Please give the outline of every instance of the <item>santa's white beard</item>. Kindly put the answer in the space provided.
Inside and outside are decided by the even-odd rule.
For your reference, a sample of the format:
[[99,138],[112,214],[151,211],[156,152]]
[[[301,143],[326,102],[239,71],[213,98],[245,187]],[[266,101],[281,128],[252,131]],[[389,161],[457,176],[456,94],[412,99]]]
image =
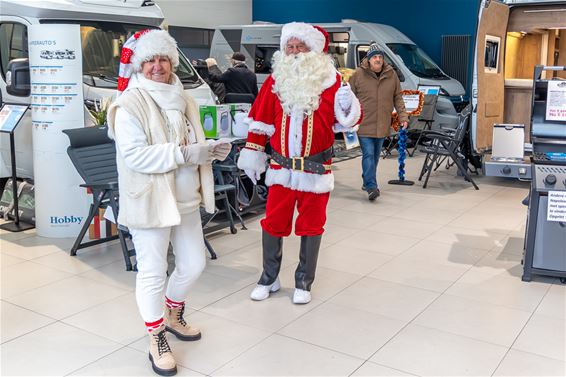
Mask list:
[[272,75],[275,83],[273,87],[273,92],[278,95],[285,113],[289,114],[298,112],[310,114],[316,110],[319,106],[321,93],[335,82],[336,70],[329,55],[322,53],[310,52],[293,55],[286,55],[278,51],[273,55],[273,71]]

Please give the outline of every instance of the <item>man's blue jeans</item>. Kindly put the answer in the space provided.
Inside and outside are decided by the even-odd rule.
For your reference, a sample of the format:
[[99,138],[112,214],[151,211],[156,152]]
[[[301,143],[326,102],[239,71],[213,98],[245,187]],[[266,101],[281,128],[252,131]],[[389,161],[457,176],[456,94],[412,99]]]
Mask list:
[[362,171],[363,185],[366,191],[377,189],[378,187],[376,175],[377,167],[380,157],[380,153],[384,142],[384,138],[359,137],[361,149],[362,149]]

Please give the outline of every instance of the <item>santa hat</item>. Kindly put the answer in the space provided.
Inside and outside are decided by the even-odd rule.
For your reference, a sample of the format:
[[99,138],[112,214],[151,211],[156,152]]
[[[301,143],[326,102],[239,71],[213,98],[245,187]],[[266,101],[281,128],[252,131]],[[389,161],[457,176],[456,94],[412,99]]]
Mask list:
[[121,93],[127,88],[130,77],[135,72],[140,72],[142,64],[155,56],[167,56],[175,69],[179,64],[179,56],[176,41],[171,37],[167,31],[158,29],[147,29],[135,33],[124,44],[121,52],[118,83],[118,92]]
[[318,26],[300,22],[291,22],[283,26],[281,32],[280,45],[281,51],[284,51],[287,43],[291,38],[296,38],[304,42],[308,46],[310,50],[319,53],[328,51],[329,37],[328,33],[322,28]]

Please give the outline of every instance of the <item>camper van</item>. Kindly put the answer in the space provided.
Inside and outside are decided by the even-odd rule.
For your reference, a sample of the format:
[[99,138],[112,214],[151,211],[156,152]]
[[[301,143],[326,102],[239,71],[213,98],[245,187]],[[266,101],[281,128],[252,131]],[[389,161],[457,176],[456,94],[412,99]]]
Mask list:
[[[566,1],[540,0],[516,0],[494,1],[482,0],[479,8],[471,102],[473,106],[471,125],[473,149],[483,157],[485,175],[529,179],[531,174],[530,163],[528,157],[531,151],[530,138],[531,112],[533,101],[533,79],[535,65],[552,66],[566,66]],[[553,80],[566,80],[566,71],[558,69],[544,71],[542,79]]]
[[[85,126],[93,123],[86,106],[104,98],[115,96],[116,91],[120,50],[122,44],[136,31],[149,28],[158,28],[163,20],[163,15],[159,7],[148,0],[1,0],[0,13],[0,81],[1,98],[4,102],[30,104],[31,100],[30,95],[23,97],[11,95],[6,91],[6,76],[8,64],[12,59],[28,58],[27,28],[31,25],[43,23],[67,23],[80,24],[83,64],[83,88],[85,103]],[[32,138],[31,117],[29,110],[16,130],[15,137],[17,168],[17,176],[21,178],[33,178]],[[206,105],[215,104],[215,99],[209,87],[199,76],[186,57],[180,51],[180,64],[176,72],[188,93],[200,104]],[[0,134],[0,178],[11,176],[9,139],[7,134]],[[43,59],[75,59],[77,52],[68,50],[52,51],[41,51]]]
[[[436,106],[435,126],[455,128],[457,121],[457,114],[468,104],[465,100],[465,91],[461,83],[445,74],[424,51],[398,30],[388,25],[358,22],[354,20],[343,20],[343,22],[320,24],[330,35],[329,51],[337,68],[346,68],[355,69],[366,55],[371,41],[376,42],[385,53],[385,61],[393,66],[399,76],[402,88],[415,90],[420,85],[432,85],[440,87],[440,96]],[[273,55],[280,47],[281,24],[255,24],[254,25],[220,26],[215,30],[211,47],[211,56],[216,59],[221,69],[227,69],[229,64],[227,58],[235,51],[240,51],[245,55],[248,66],[253,68],[258,77],[258,85],[262,84],[271,71],[271,60]]]

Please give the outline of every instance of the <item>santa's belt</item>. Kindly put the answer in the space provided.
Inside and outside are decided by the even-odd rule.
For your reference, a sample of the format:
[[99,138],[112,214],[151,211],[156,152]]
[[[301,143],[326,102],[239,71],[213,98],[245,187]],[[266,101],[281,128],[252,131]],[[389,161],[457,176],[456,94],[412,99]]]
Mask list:
[[333,152],[333,148],[331,147],[322,152],[308,157],[298,157],[288,158],[283,156],[274,150],[271,151],[271,155],[272,161],[284,168],[298,171],[302,171],[323,175],[328,169],[323,163],[332,158]]

